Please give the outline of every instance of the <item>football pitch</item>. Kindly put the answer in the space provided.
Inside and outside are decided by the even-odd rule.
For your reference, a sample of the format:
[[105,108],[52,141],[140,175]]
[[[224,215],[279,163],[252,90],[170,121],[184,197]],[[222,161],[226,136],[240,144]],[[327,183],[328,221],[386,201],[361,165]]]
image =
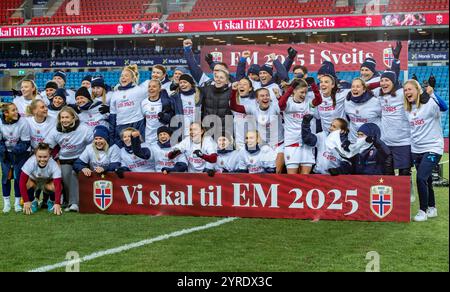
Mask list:
[[[48,214],[44,209],[31,216],[20,214],[0,214],[0,271],[66,271],[67,260],[78,254],[81,259],[79,271],[141,271],[226,272],[327,271],[351,271],[364,272],[371,258],[366,259],[369,252],[376,252],[379,256],[380,271],[449,271],[449,188],[435,188],[439,216],[422,223],[390,223],[295,220],[194,217],[170,217],[89,215],[66,213],[59,217]],[[411,207],[411,215],[415,215],[418,209],[418,197]],[[444,166],[444,176],[449,179],[448,162]],[[448,154],[444,154],[441,162],[448,161]]]

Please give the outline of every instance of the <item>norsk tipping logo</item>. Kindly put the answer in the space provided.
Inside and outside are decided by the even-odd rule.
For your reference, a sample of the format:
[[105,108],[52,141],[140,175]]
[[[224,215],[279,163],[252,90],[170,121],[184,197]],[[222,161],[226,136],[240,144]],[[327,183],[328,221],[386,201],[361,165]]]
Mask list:
[[103,180],[102,181],[98,181],[94,182],[93,187],[93,196],[94,204],[102,211],[106,211],[111,205],[113,201],[113,185],[111,181],[107,181]]

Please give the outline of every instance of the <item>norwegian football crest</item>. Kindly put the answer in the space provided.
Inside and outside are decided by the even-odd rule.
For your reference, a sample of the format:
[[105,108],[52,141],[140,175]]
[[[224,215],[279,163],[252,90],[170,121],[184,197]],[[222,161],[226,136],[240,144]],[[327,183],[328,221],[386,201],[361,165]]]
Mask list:
[[106,211],[111,205],[113,201],[113,185],[111,181],[107,181],[101,180],[102,181],[98,181],[94,182],[93,189],[93,196],[94,204],[102,211]]
[[385,48],[383,52],[383,61],[384,65],[390,68],[392,67],[392,64],[394,60],[394,54],[393,56],[392,48]]
[[213,57],[213,62],[219,63],[223,62],[223,54],[224,53],[220,52],[214,51],[216,52],[211,52],[211,54]]
[[374,215],[381,219],[385,218],[393,209],[393,189],[389,186],[380,185],[376,186],[372,186],[370,196],[370,208]]

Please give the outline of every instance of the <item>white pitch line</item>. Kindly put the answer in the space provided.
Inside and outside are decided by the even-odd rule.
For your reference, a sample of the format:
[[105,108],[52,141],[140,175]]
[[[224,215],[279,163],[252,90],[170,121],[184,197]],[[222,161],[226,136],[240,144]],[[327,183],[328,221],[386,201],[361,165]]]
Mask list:
[[216,227],[233,221],[240,218],[233,217],[224,219],[201,226],[195,227],[188,229],[179,230],[172,233],[163,235],[153,238],[144,240],[137,242],[106,250],[93,253],[76,260],[65,261],[52,265],[45,266],[35,269],[28,271],[31,272],[45,272],[75,264],[90,261],[97,258],[122,252],[137,248],[154,243],[160,241],[169,239],[174,237],[178,237],[183,235]]

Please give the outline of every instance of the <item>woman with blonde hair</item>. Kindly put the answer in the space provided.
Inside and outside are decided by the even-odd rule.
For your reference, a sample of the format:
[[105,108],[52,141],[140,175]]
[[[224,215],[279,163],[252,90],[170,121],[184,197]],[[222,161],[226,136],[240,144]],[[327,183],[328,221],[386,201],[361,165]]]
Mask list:
[[29,105],[31,104],[33,100],[38,99],[42,99],[42,98],[38,93],[38,89],[36,84],[33,80],[29,79],[26,79],[21,82],[21,88],[22,96],[18,97],[14,99],[14,104],[17,106],[19,114],[22,116],[30,116],[32,115],[29,109]]
[[146,122],[141,110],[141,102],[147,98],[148,80],[139,85],[139,73],[137,65],[131,65],[129,66],[125,66],[122,71],[117,90],[112,95],[110,109],[110,114],[109,118],[111,127],[111,144],[116,144],[120,147],[124,147],[119,135],[123,129],[131,127],[137,129],[145,138],[145,128]]
[[99,175],[108,172],[114,171],[120,167],[120,149],[115,145],[109,147],[109,132],[108,128],[102,125],[100,125],[94,128],[94,141],[90,146],[86,147],[82,154],[75,162],[74,169],[76,173],[82,172],[85,176],[90,177],[94,173]]
[[413,163],[415,165],[417,172],[416,182],[420,201],[420,209],[413,220],[419,222],[425,221],[429,218],[437,217],[437,212],[434,192],[432,182],[432,171],[439,162],[443,154],[444,146],[443,132],[441,126],[441,115],[440,111],[446,111],[448,108],[445,103],[437,98],[432,87],[428,86],[425,93],[419,83],[415,80],[409,80],[404,83],[403,89],[404,93],[404,104],[411,131],[411,147]]
[[84,150],[93,140],[93,132],[88,126],[80,122],[78,116],[73,108],[66,106],[59,113],[57,117],[57,124],[56,129],[53,130],[45,140],[45,143],[49,144],[52,149],[59,145],[59,160],[62,172],[62,179],[65,191],[68,196],[69,208],[65,209],[68,211],[79,212],[79,188],[77,176],[73,169],[73,166],[78,157],[82,154]]

